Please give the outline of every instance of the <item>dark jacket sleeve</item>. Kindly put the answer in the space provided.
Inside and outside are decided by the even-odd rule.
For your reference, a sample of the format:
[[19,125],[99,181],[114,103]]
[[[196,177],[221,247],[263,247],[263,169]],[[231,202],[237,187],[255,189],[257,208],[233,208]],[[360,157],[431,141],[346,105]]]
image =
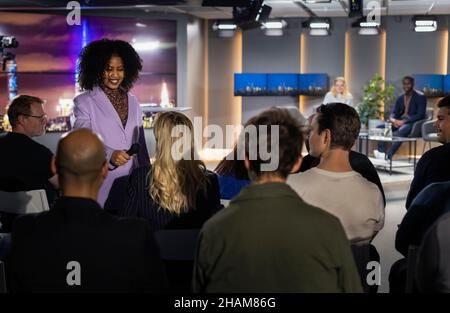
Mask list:
[[443,205],[447,197],[448,191],[444,186],[434,184],[427,187],[421,192],[417,196],[412,203],[410,208],[401,223],[396,235],[395,246],[397,250],[405,256],[407,255],[409,245],[420,245],[423,237],[426,232],[431,226],[445,211],[445,206]]
[[413,123],[420,120],[424,119],[426,115],[426,111],[427,101],[426,96],[415,93],[414,102],[412,103],[408,113],[408,119],[404,122],[409,123]]

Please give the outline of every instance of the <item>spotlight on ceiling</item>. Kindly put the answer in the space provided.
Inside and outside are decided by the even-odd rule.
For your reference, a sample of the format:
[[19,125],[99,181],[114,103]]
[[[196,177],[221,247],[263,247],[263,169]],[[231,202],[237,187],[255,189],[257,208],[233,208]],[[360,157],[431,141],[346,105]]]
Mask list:
[[325,36],[330,35],[331,24],[331,20],[327,18],[311,18],[302,23],[302,27],[305,28],[309,29],[309,34],[312,36]]
[[363,17],[352,23],[352,27],[354,28],[358,28],[358,34],[363,35],[378,35],[380,32],[380,24],[376,22],[372,21],[367,21],[367,17]]
[[287,26],[287,22],[286,21],[281,19],[277,20],[269,20],[264,23],[262,23],[261,29],[265,30],[265,35],[270,36],[281,36],[284,34],[284,30]]
[[417,32],[433,32],[437,30],[437,18],[434,16],[415,16],[414,18],[413,16],[414,30]]
[[216,32],[219,37],[233,37],[237,28],[237,25],[231,20],[220,20],[216,22],[212,25],[212,29]]

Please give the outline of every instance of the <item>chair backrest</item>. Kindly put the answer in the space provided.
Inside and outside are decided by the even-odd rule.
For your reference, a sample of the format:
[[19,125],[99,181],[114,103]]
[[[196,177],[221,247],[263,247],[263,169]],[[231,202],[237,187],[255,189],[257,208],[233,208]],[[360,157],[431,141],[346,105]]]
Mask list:
[[166,230],[155,231],[155,238],[159,246],[160,250],[160,255],[162,260],[183,261],[191,261],[195,258],[197,242],[200,230],[198,229],[166,229]]
[[26,191],[14,192],[10,192],[0,191],[0,212],[10,213],[15,214],[20,214],[37,213],[49,210],[49,207],[45,190],[40,189],[38,190]]
[[1,260],[0,263],[0,293],[5,293],[7,292],[6,287],[6,276],[5,271],[4,264]]
[[358,270],[363,288],[366,293],[377,293],[378,289],[378,285],[369,286],[366,279],[368,272],[367,266],[369,262],[374,261],[380,262],[380,257],[376,248],[370,243],[364,244],[351,244],[352,253],[355,261],[355,264]]
[[426,120],[432,120],[434,116],[434,108],[428,107],[426,110]]
[[[430,141],[437,140],[437,136],[437,132],[434,126],[435,121],[433,120],[429,120],[431,121],[427,121],[422,124],[422,138],[427,141]],[[435,136],[429,136],[432,134],[436,134]]]

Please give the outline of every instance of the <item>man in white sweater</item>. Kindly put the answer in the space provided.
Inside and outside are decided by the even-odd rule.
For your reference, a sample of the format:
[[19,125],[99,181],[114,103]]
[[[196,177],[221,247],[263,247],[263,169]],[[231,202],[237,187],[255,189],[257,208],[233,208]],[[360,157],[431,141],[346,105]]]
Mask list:
[[311,123],[311,130],[309,138],[310,154],[315,157],[320,157],[320,162],[318,166],[300,174],[295,178],[296,184],[292,186],[304,201],[331,213],[340,219],[349,240],[353,243],[369,243],[377,233],[384,225],[384,204],[382,195],[377,186],[364,178],[358,173],[352,170],[349,160],[349,153],[359,133],[360,125],[359,117],[354,108],[342,103],[331,103],[319,107]]

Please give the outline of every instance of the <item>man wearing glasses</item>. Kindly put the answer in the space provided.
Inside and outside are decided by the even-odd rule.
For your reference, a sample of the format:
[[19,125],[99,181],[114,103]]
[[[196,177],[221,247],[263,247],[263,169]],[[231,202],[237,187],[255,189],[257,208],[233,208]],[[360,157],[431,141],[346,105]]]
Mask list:
[[[43,106],[44,101],[36,97],[25,95],[19,95],[12,100],[7,111],[9,121],[12,127],[12,132],[0,136],[0,190],[13,192],[16,191],[24,191],[40,189],[45,189],[49,204],[55,200],[58,187],[57,177],[51,171],[51,161],[53,157],[53,153],[46,147],[36,142],[31,138],[43,135],[45,132],[45,126],[47,122],[47,118]],[[2,229],[7,231],[8,225],[12,221],[5,222],[2,217]]]

